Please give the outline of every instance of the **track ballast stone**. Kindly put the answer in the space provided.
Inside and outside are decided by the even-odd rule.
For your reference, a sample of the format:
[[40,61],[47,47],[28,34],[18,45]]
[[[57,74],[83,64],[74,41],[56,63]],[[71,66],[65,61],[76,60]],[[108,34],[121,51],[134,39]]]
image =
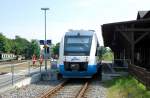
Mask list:
[[88,88],[85,93],[83,98],[106,98],[106,91],[107,89],[103,86],[103,82],[97,80],[94,80],[89,84]]
[[12,89],[4,92],[0,94],[0,98],[36,98],[40,96],[50,89],[52,89],[62,81],[41,81],[39,82],[38,82],[34,84],[32,84],[19,88]]

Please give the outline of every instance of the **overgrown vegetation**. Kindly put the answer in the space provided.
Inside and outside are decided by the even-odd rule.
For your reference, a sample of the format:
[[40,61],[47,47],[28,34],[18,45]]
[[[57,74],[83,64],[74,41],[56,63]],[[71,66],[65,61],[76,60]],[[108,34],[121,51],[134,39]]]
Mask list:
[[109,48],[102,46],[101,45],[99,52],[99,58],[102,60],[108,61],[112,61],[113,59],[113,53],[110,48]]
[[137,81],[136,79],[131,76],[126,76],[128,77],[122,77],[111,80],[105,82],[105,86],[108,87],[107,96],[107,98],[150,98],[150,91],[146,90],[145,86]]
[[30,42],[27,40],[18,36],[15,37],[15,39],[11,39],[7,38],[1,33],[0,34],[0,52],[5,53],[12,53],[16,55],[21,55],[26,57],[27,58],[32,58],[30,57],[34,54],[36,54],[36,56],[39,56],[40,54],[40,48],[37,41],[35,40],[33,40]]

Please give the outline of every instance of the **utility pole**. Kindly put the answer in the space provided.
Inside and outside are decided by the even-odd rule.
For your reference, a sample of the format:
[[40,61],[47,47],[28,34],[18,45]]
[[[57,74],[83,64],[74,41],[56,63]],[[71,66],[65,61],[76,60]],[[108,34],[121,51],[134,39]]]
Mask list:
[[45,64],[45,69],[47,72],[47,47],[46,34],[46,11],[50,9],[48,8],[41,8],[41,10],[43,10],[45,14],[45,36],[44,49],[44,53],[45,55],[44,54]]

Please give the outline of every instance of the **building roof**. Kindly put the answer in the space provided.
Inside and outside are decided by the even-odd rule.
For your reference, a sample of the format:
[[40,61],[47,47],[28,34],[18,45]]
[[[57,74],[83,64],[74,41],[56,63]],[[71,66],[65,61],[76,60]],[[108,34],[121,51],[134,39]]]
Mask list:
[[137,21],[139,19],[145,19],[150,18],[150,11],[138,11],[137,17]]
[[[119,32],[119,30],[123,32],[124,33],[131,32],[135,32],[135,33],[137,36],[142,33],[146,32],[150,32],[150,11],[140,11],[139,13],[138,11],[137,20],[133,20],[127,21],[119,22],[104,24],[102,26],[102,33],[104,41],[104,45],[107,46],[112,47],[110,48],[114,47],[111,45],[116,44],[117,44],[120,49],[122,45],[124,47],[123,45],[127,44],[125,39],[123,37],[123,40],[121,35],[120,37],[120,34],[118,39],[115,38],[116,34],[114,37],[114,32]],[[126,28],[122,28],[122,26],[128,27]],[[115,43],[113,43],[114,39],[118,41],[115,41]],[[116,27],[120,27],[119,29]],[[120,29],[121,28],[123,29]]]

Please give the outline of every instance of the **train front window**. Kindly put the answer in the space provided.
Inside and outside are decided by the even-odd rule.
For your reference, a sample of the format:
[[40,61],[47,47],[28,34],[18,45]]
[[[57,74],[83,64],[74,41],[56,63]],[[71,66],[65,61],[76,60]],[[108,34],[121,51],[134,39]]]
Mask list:
[[91,44],[92,38],[91,36],[65,36],[64,51],[64,55],[69,56],[88,56],[90,53]]

